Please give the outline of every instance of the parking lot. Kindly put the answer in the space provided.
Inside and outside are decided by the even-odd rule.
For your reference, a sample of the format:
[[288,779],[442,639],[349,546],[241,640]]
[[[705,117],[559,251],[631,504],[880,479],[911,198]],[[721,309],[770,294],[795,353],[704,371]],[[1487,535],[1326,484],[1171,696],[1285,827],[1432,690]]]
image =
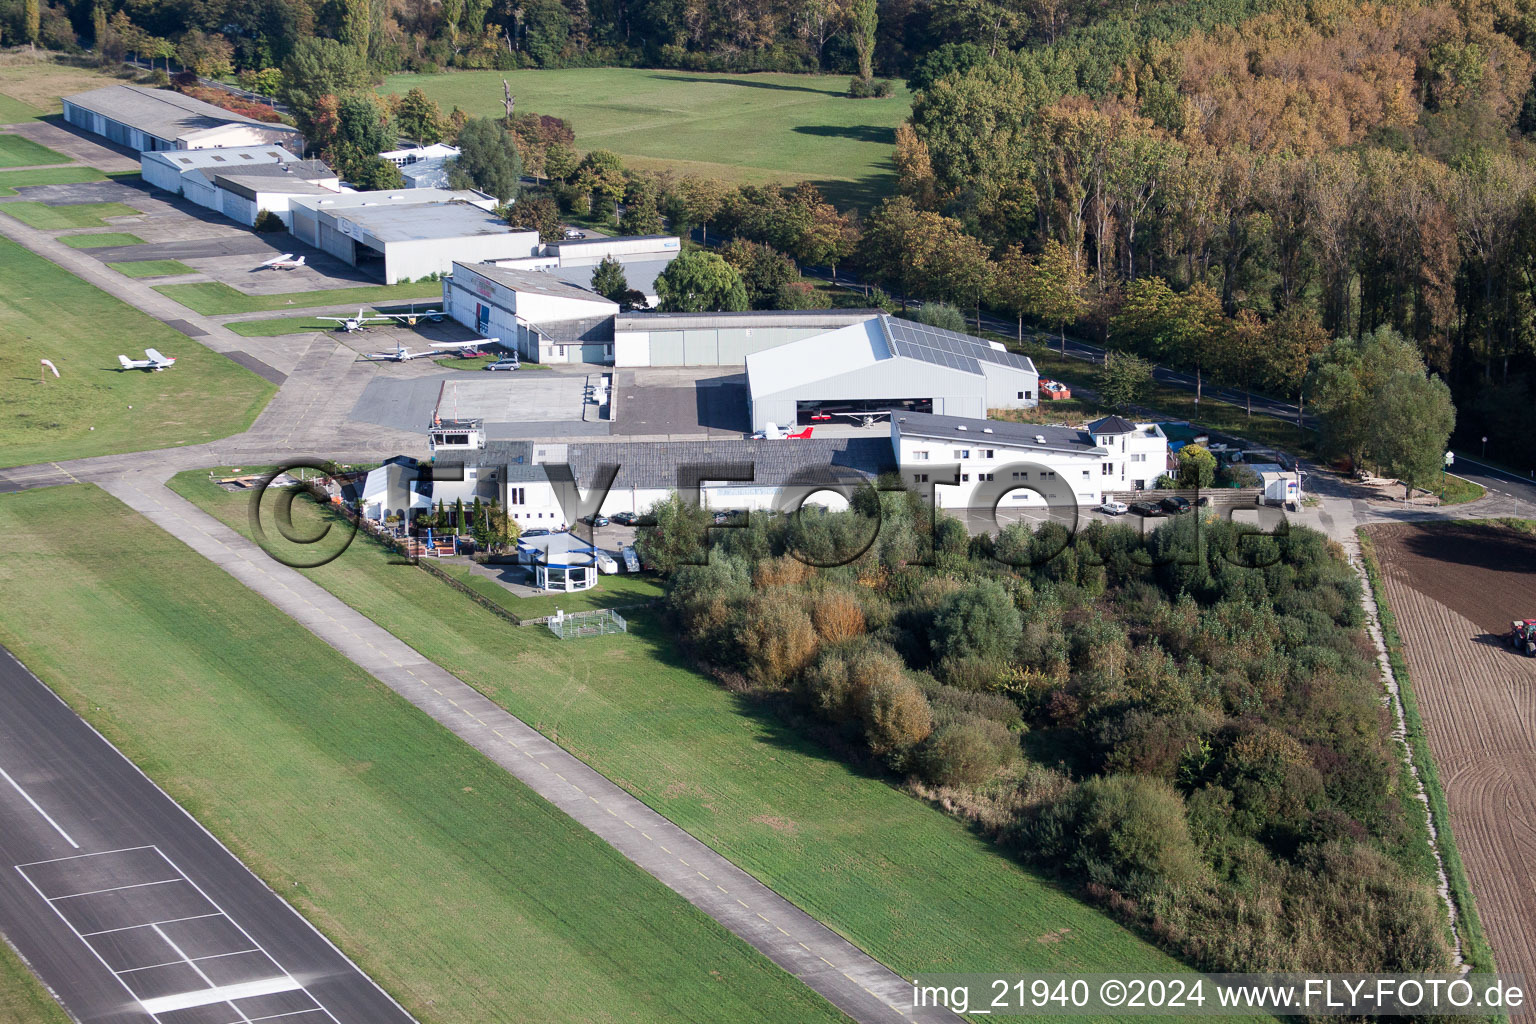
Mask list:
[[490,440],[607,436],[611,424],[598,416],[598,407],[585,402],[587,375],[529,369],[508,373],[458,371],[446,373],[422,360],[409,370],[381,363],[391,371],[382,373],[369,384],[350,414],[354,420],[400,429],[425,431],[435,411],[444,418],[483,420]]

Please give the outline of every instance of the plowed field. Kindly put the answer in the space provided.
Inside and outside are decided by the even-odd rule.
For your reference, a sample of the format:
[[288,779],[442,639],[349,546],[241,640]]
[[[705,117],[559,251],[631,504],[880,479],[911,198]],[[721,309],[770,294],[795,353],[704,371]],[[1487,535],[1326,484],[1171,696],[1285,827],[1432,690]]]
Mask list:
[[1378,552],[1388,602],[1396,616],[1415,693],[1449,804],[1454,831],[1500,971],[1536,977],[1536,661],[1505,647],[1500,636],[1514,617],[1536,617],[1536,540],[1499,526],[1383,525],[1369,530]]

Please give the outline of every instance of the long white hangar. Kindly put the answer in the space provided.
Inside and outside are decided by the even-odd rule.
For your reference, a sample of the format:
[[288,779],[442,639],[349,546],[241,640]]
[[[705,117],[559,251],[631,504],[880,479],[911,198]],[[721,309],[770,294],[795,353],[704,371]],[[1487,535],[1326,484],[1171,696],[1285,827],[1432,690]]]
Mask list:
[[981,419],[992,409],[1028,408],[1037,404],[1039,375],[1030,359],[974,337],[880,314],[845,327],[746,355],[746,364],[753,429],[762,430],[769,424],[810,426],[825,423],[869,423],[886,420],[891,412],[927,413]]

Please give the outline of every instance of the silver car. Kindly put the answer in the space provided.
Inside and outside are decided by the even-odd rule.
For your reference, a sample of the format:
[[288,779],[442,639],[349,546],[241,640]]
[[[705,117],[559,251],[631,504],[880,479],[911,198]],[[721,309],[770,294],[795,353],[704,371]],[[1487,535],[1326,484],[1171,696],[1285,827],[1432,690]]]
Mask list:
[[520,361],[514,357],[510,359],[500,359],[486,365],[485,368],[488,371],[515,371],[520,369]]

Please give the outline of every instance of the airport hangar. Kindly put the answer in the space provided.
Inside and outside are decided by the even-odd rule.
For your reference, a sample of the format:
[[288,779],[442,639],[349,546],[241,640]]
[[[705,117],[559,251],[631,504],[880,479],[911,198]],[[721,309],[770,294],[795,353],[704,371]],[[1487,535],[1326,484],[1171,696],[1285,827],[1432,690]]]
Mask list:
[[170,90],[124,85],[106,86],[62,98],[64,121],[139,152],[270,145],[276,144],[300,154],[304,152],[304,137],[298,129],[279,123],[262,122]]

